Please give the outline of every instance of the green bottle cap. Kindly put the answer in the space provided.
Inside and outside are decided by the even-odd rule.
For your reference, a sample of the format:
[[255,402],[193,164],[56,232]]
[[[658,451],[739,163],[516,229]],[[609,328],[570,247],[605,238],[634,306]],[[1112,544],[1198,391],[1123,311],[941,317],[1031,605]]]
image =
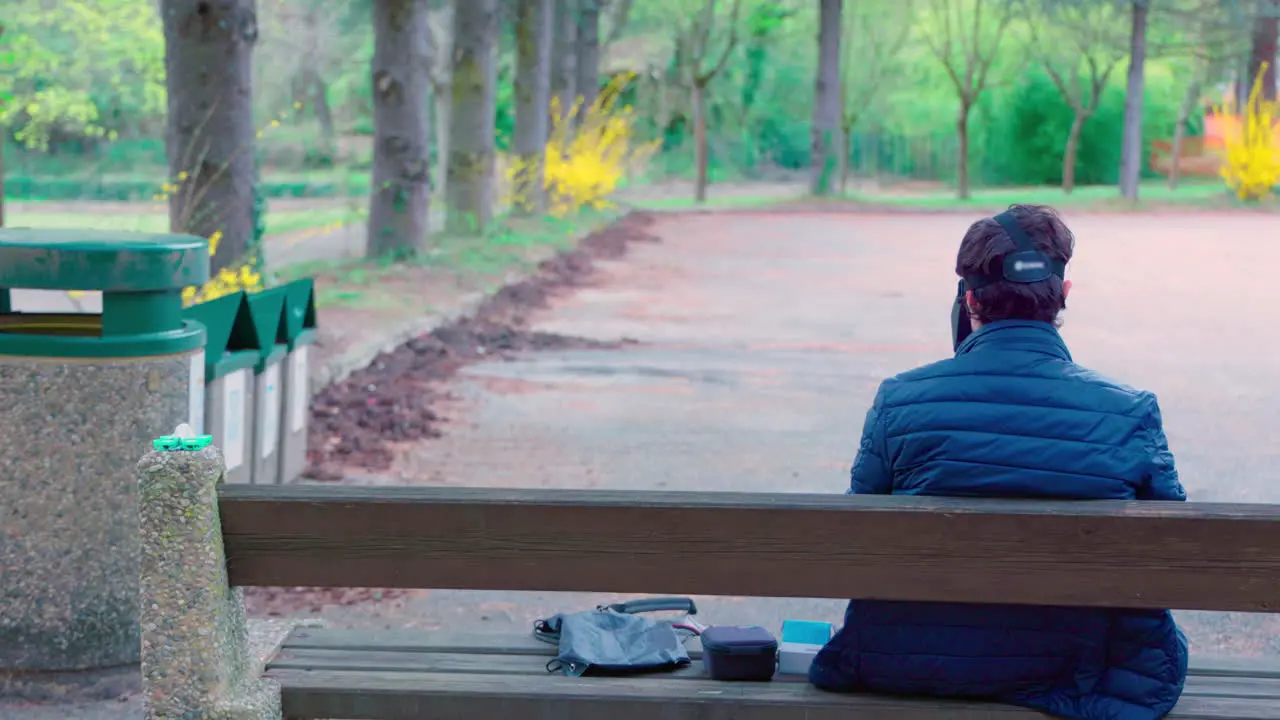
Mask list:
[[182,445],[182,440],[176,436],[172,435],[167,435],[153,440],[153,446],[156,451],[171,451],[179,449]]
[[197,451],[209,446],[212,441],[212,435],[202,435],[197,437],[185,438],[182,439],[182,449],[188,451]]

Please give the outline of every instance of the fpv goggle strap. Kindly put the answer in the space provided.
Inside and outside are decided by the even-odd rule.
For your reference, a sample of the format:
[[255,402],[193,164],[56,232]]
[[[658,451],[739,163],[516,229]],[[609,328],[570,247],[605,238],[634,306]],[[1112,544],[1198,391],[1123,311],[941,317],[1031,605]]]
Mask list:
[[1046,281],[1052,274],[1064,279],[1065,273],[1065,262],[1050,258],[1036,249],[1024,230],[1013,215],[1006,211],[993,218],[1005,231],[1014,242],[1016,247],[1015,251],[1005,255],[1001,272],[989,275],[967,276],[963,278],[963,288],[969,290],[974,290],[1002,280],[1025,284]]

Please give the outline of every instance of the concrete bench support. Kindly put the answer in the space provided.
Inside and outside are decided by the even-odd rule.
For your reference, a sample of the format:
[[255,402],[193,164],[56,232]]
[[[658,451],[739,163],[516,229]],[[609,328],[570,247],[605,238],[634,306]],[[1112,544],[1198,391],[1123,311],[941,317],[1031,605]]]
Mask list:
[[218,510],[217,487],[223,476],[223,462],[220,450],[212,447],[196,452],[151,452],[138,464],[140,526],[142,541],[140,588],[141,658],[147,720],[271,720],[281,718],[279,687],[275,683],[259,678],[248,651],[245,617],[241,589],[230,588]]

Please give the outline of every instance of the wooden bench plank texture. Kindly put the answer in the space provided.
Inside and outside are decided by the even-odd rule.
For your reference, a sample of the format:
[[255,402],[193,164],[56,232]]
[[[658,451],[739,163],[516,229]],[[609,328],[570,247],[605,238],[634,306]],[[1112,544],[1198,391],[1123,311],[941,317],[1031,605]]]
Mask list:
[[1103,501],[1047,501],[793,494],[634,492],[390,487],[225,485],[220,486],[220,508],[231,584],[242,585],[616,592],[1015,603],[1268,612],[1280,611],[1280,506]]
[[[777,676],[772,683],[721,683],[705,678],[696,639],[689,642],[694,664],[675,672],[628,678],[568,678],[547,673],[545,665],[555,649],[530,637],[503,635],[464,635],[419,631],[378,631],[301,629],[294,632],[268,668],[267,675],[281,683],[285,717],[308,718],[471,720],[516,717],[537,720],[648,720],[672,718],[692,720],[728,718],[753,720],[874,719],[976,718],[1043,719],[1045,715],[1024,709],[984,703],[823,693],[811,687],[799,676]],[[1280,699],[1280,668],[1260,662],[1236,676],[1223,677],[1223,668],[1211,662],[1194,664],[1183,698],[1169,720],[1275,720]]]
[[[413,654],[430,653],[552,657],[556,651],[555,646],[536,639],[532,635],[489,632],[474,633],[400,628],[393,630],[301,627],[293,630],[282,647],[283,652],[309,651],[358,653],[371,652],[387,652]],[[1280,680],[1280,660],[1261,658],[1223,657],[1194,655],[1191,661],[1191,674],[1196,676],[1229,677],[1247,677]],[[702,659],[701,641],[694,637],[684,644],[692,660]]]

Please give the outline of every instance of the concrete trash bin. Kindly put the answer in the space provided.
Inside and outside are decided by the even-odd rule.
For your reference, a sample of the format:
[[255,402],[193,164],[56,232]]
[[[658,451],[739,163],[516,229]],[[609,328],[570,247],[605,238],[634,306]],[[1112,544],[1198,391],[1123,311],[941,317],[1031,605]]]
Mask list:
[[[110,696],[137,684],[139,675],[138,581],[140,564],[135,464],[154,439],[184,422],[198,428],[203,417],[205,329],[182,317],[181,289],[209,280],[209,254],[206,240],[197,237],[110,231],[0,228],[0,527],[0,685],[5,696],[36,700]],[[102,291],[101,313],[14,312],[8,289]]]
[[245,292],[237,292],[186,308],[184,316],[201,323],[206,328],[204,430],[223,452],[226,469],[225,480],[229,483],[250,483],[252,476],[251,454],[255,415],[254,404],[255,368],[261,355],[258,338]]
[[285,325],[288,354],[284,363],[284,417],[279,455],[280,465],[280,482],[287,483],[299,478],[305,470],[309,421],[309,402],[311,393],[309,377],[309,347],[316,342],[316,314],[313,279],[307,278],[282,286],[285,296]]
[[288,351],[284,321],[284,307],[285,295],[281,287],[248,294],[247,298],[260,348],[258,361],[255,365],[254,392],[255,414],[251,458],[252,484],[278,484],[280,480],[279,447],[283,406],[283,365]]

